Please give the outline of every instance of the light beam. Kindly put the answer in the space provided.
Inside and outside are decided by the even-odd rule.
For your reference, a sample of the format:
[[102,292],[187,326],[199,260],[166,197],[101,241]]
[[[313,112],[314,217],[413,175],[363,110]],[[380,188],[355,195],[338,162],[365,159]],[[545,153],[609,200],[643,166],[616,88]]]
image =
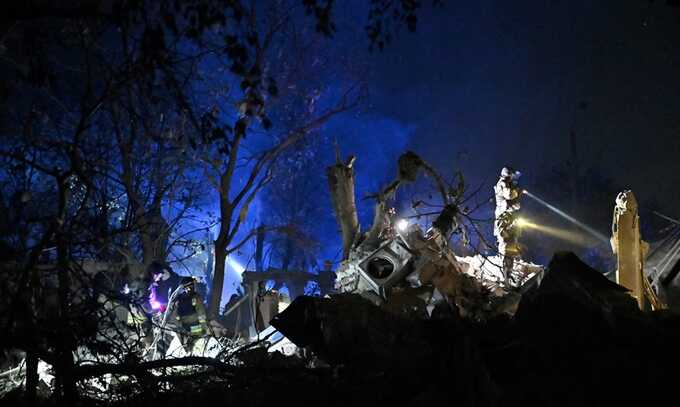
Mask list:
[[601,233],[591,227],[571,216],[528,191],[524,189],[523,193],[546,207],[563,218],[574,224],[587,232],[595,237],[604,244],[609,245],[610,242],[608,238]]
[[227,262],[232,269],[238,274],[240,275],[245,271],[245,267],[241,265],[238,261],[234,259],[230,256],[227,257]]

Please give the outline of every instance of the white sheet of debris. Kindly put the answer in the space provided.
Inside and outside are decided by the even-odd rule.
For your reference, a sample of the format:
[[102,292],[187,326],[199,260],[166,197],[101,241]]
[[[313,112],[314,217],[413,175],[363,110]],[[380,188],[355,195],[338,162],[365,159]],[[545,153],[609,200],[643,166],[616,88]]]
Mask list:
[[456,256],[456,260],[464,265],[463,270],[464,273],[481,281],[482,284],[493,291],[497,288],[505,288],[509,284],[514,287],[519,287],[525,284],[530,278],[544,270],[543,266],[517,259],[514,263],[513,272],[509,282],[506,282],[502,270],[502,259],[499,255],[489,256],[478,254],[478,255],[462,257]]

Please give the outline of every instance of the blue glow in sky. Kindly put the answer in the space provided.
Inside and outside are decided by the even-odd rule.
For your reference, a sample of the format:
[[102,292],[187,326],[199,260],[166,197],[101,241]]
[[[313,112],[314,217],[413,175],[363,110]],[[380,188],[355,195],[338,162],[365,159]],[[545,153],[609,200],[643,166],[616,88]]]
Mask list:
[[[680,115],[676,115],[680,100],[680,51],[678,13],[661,2],[576,0],[551,2],[483,0],[475,2],[447,2],[443,8],[421,14],[416,34],[401,32],[383,52],[369,53],[362,26],[354,20],[364,16],[365,2],[350,2],[338,11],[338,33],[327,44],[335,50],[352,49],[355,60],[367,67],[369,98],[360,109],[337,118],[320,130],[330,140],[337,140],[343,155],[357,155],[355,167],[357,202],[363,227],[370,226],[372,203],[361,198],[377,190],[395,176],[397,157],[406,150],[414,150],[446,175],[462,169],[470,189],[484,183],[479,199],[489,198],[500,167],[510,164],[523,171],[525,184],[570,158],[569,133],[576,134],[578,160],[583,168],[592,168],[635,190],[641,202],[654,196],[671,215],[679,217],[680,197],[669,185],[680,184],[680,172],[667,170],[674,167],[680,150]],[[315,221],[320,245],[319,261],[339,259],[340,237],[326,188],[321,188],[312,198],[326,211]],[[326,166],[334,162],[334,148],[331,142],[317,154]],[[251,224],[255,224],[268,209],[261,200],[254,203]],[[252,247],[233,259],[247,267]],[[225,291],[238,284],[235,276],[225,284]],[[327,80],[335,86],[344,84],[334,77]],[[610,202],[603,202],[601,210],[609,212]],[[320,173],[321,185],[325,185],[325,174]]]

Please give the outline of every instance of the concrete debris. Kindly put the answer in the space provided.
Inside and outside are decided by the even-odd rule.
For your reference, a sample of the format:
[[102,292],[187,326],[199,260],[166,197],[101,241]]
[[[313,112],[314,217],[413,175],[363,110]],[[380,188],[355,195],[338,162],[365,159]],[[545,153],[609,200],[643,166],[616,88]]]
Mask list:
[[[440,305],[430,317],[391,312],[386,305],[377,307],[358,295],[346,294],[323,298],[300,297],[272,321],[272,325],[298,346],[310,350],[334,368],[336,383],[343,383],[342,388],[355,388],[347,382],[364,385],[373,378],[380,378],[370,385],[370,400],[381,404],[422,405],[426,402],[456,400],[456,404],[486,406],[513,405],[628,405],[635,401],[650,405],[660,403],[668,394],[663,391],[647,391],[643,389],[669,389],[675,379],[673,371],[680,361],[677,345],[680,335],[678,316],[664,311],[645,313],[639,310],[634,299],[625,290],[582,262],[572,253],[558,253],[546,269],[541,284],[524,293],[514,318],[499,315],[481,323],[457,317]],[[398,395],[393,391],[379,392],[381,384],[390,389],[400,388]],[[642,391],[611,391],[623,387]]]
[[508,280],[505,279],[502,267],[502,257],[498,255],[490,256],[486,256],[479,254],[474,256],[466,256],[462,257],[456,256],[456,260],[463,265],[462,272],[478,280],[483,285],[493,291],[499,288],[504,292],[510,289],[521,287],[525,284],[535,275],[541,274],[544,270],[543,266],[521,260],[514,261],[512,274]]
[[417,288],[427,307],[431,309],[437,301],[443,300],[455,306],[461,316],[481,320],[503,312],[513,312],[514,308],[499,300],[511,296],[516,306],[518,298],[514,292],[523,287],[535,276],[543,272],[543,268],[538,265],[519,260],[514,263],[511,278],[505,280],[499,256],[486,257],[481,255],[469,257],[460,257],[455,255],[437,229],[430,229],[426,234],[415,224],[398,233],[395,237],[386,240],[376,249],[369,252],[360,250],[361,246],[351,252],[348,260],[344,261],[337,271],[336,288],[339,292],[359,294],[379,305],[393,300],[394,293],[399,293],[402,302],[407,287],[413,289]]
[[[476,320],[488,319],[499,313],[513,313],[522,292],[539,281],[542,270],[540,266],[522,261],[519,254],[517,215],[522,191],[516,182],[520,172],[504,167],[495,190],[497,207],[494,233],[499,240],[499,255],[492,257],[457,257],[449,245],[452,235],[459,234],[463,243],[469,242],[462,222],[465,210],[461,207],[464,185],[461,179],[458,187],[452,187],[430,166],[412,151],[400,156],[398,177],[373,196],[376,200],[372,227],[365,233],[361,233],[357,220],[354,194],[353,157],[343,164],[338,156],[335,165],[328,168],[329,183],[337,219],[343,233],[343,260],[336,272],[335,288],[338,292],[359,294],[377,305],[394,302],[394,294],[399,293],[400,303],[409,304],[403,297],[416,288],[418,299],[425,301],[424,309],[433,310],[437,302],[446,301],[459,316]],[[442,198],[442,208],[425,232],[415,223],[409,225],[408,219],[399,219],[395,209],[388,206],[387,202],[402,184],[415,181],[420,171],[432,179]]]

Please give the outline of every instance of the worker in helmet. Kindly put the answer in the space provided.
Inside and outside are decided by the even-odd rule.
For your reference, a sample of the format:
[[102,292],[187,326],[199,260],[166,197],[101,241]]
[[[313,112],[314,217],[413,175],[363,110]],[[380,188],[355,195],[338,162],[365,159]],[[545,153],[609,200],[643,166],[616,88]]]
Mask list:
[[151,314],[163,313],[167,307],[170,295],[180,284],[180,277],[172,269],[168,264],[155,261],[148,266],[147,270],[151,282],[149,286],[149,305]]
[[204,336],[209,333],[206,311],[201,296],[197,293],[195,280],[191,277],[186,277],[182,279],[182,285],[184,290],[177,298],[174,312],[182,330],[181,338],[186,351],[190,354],[197,339]]
[[517,182],[522,173],[510,167],[504,167],[501,172],[500,177],[494,188],[496,204],[494,228],[494,236],[497,238],[499,254],[502,260],[502,269],[506,281],[510,280],[515,260],[520,254],[518,241],[519,233],[519,228],[516,224],[520,207],[520,199],[522,191]]

